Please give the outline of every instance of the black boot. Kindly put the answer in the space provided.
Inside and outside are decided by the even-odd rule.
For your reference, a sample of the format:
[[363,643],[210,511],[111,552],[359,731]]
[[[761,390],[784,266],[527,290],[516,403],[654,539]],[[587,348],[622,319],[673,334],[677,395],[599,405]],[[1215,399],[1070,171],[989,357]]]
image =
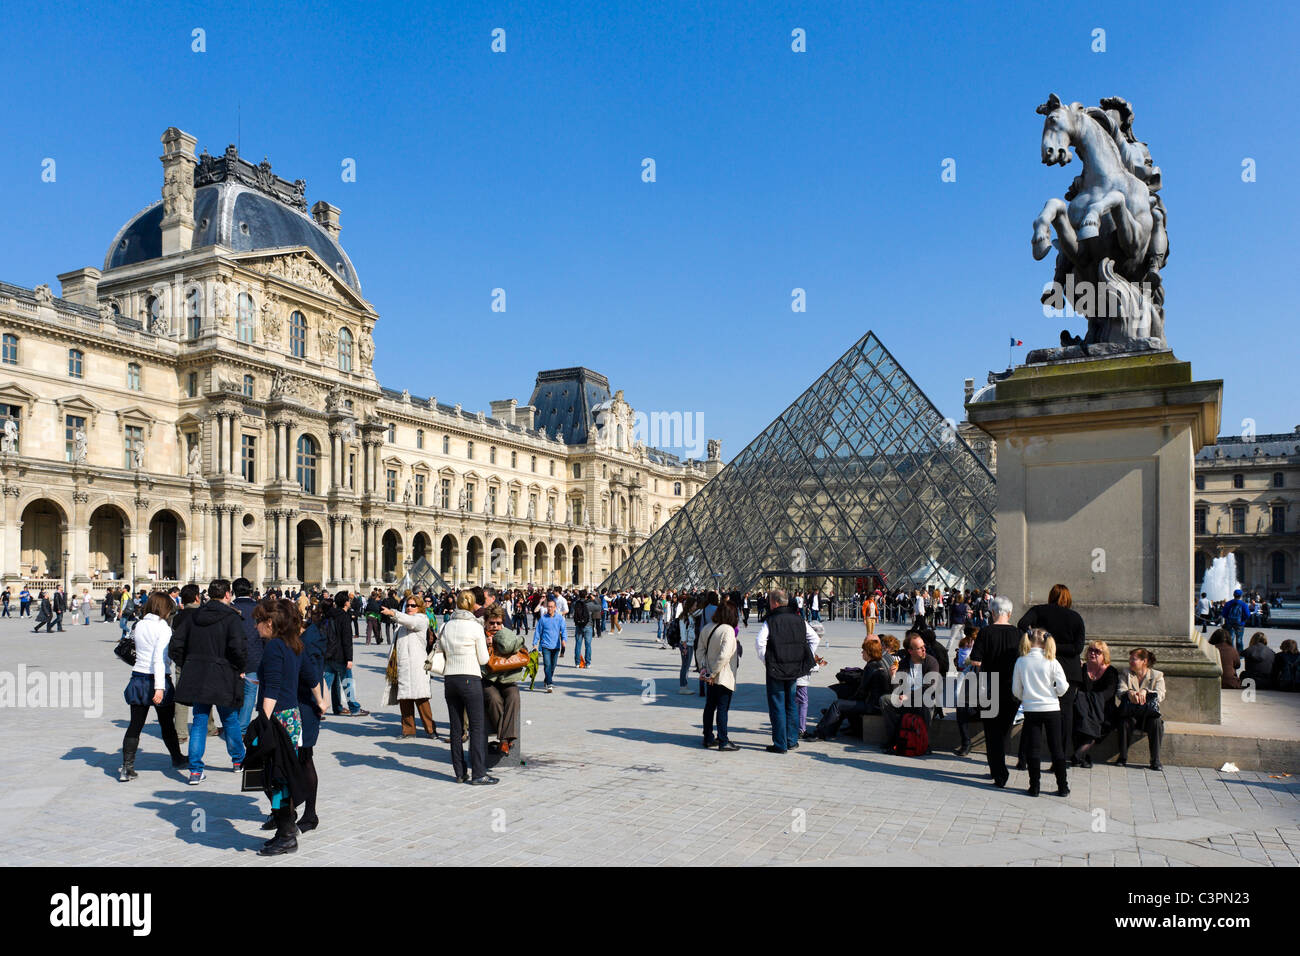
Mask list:
[[138,746],[139,736],[125,737],[123,741],[122,760],[118,778],[119,782],[127,782],[138,777],[134,767],[135,757]]
[[292,804],[287,805],[273,812],[277,822],[277,829],[276,836],[268,842],[258,851],[259,855],[268,856],[279,855],[296,852],[298,848],[297,844],[295,816]]
[[1148,722],[1148,738],[1150,750],[1150,769],[1156,771],[1164,771],[1160,758],[1160,752],[1163,734],[1163,721],[1159,718],[1151,718]]
[[1116,765],[1122,767],[1127,765],[1127,759],[1130,735],[1129,722],[1127,719],[1121,719],[1119,729],[1119,753],[1117,758]]
[[1063,760],[1053,762],[1053,768],[1057,782],[1057,796],[1064,797],[1069,795],[1067,762]]

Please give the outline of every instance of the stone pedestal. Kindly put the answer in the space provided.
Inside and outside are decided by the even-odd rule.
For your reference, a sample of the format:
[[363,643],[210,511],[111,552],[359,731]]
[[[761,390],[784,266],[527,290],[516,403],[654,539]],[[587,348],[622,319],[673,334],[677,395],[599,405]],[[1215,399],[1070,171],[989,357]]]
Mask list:
[[1193,473],[1195,452],[1216,440],[1221,407],[1222,381],[1193,381],[1190,366],[1167,351],[1021,366],[967,407],[969,419],[997,440],[997,592],[1013,600],[1017,617],[1029,606],[1045,602],[1054,583],[1067,584],[1090,638],[1108,642],[1115,665],[1123,671],[1131,648],[1143,646],[1154,652],[1169,689],[1164,712],[1168,720],[1219,723],[1219,660],[1193,626]]

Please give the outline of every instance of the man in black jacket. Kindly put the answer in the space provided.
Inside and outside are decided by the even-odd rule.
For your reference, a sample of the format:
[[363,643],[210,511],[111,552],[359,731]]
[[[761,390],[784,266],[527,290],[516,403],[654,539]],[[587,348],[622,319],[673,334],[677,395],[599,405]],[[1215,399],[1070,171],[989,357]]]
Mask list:
[[215,706],[225,728],[227,749],[236,771],[241,769],[245,753],[239,711],[243,695],[243,680],[247,656],[243,622],[239,611],[231,605],[232,592],[229,580],[219,579],[211,582],[208,589],[209,600],[177,625],[170,643],[170,656],[183,669],[175,693],[177,701],[193,706],[193,722],[189,738],[189,785],[198,785],[205,777],[203,758],[211,707]]
[[1014,606],[1009,598],[999,596],[992,599],[990,611],[994,618],[993,623],[980,628],[968,660],[980,675],[981,681],[989,682],[991,705],[981,716],[988,764],[996,786],[1004,788],[1009,776],[1005,761],[1005,742],[1019,705],[1011,690],[1014,667],[1018,659],[1021,636],[1019,629],[1008,622]]
[[[334,715],[348,717],[369,715],[355,699],[352,680],[353,654],[352,634],[349,621],[350,598],[347,591],[339,591],[331,608],[317,626],[323,633],[326,645],[324,679],[331,696]],[[344,707],[344,694],[348,703]]]
[[241,731],[247,729],[251,720],[259,689],[258,669],[261,663],[264,645],[253,618],[257,603],[252,597],[252,582],[241,576],[232,583],[234,599],[230,605],[240,612],[245,637],[246,657],[243,679],[243,700],[239,717]]
[[789,595],[783,589],[775,588],[768,594],[770,611],[756,641],[758,657],[765,664],[767,697],[773,742],[766,748],[769,752],[781,753],[798,748],[798,706],[795,694],[796,680],[810,673],[814,665],[813,647],[818,641],[817,635],[803,619],[797,608],[790,606]]
[[[66,610],[66,597],[62,588],[58,587],[54,592],[52,600],[54,619],[53,623],[61,633],[64,629],[62,623],[63,616]],[[46,631],[49,632],[48,626]]]

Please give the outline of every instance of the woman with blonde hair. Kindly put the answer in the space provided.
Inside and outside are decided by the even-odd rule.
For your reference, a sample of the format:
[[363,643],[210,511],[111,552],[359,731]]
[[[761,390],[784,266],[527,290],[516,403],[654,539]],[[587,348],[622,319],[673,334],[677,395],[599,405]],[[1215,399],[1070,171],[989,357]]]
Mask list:
[[[449,714],[452,765],[457,782],[479,785],[497,784],[498,779],[486,774],[487,731],[481,669],[489,660],[484,629],[472,612],[476,605],[475,594],[469,590],[462,590],[456,597],[456,610],[442,630],[439,640],[439,649],[446,660],[443,669],[445,698]],[[462,712],[468,715],[471,776],[466,771],[462,739],[464,731]]]
[[391,657],[394,692],[401,716],[401,737],[415,737],[417,733],[415,725],[415,714],[417,710],[427,735],[434,739],[439,739],[430,707],[431,683],[425,664],[429,650],[428,645],[429,618],[426,613],[423,598],[407,592],[402,611],[389,607],[382,608],[381,615],[393,621],[398,628]]
[[1014,667],[1012,677],[1012,694],[1021,701],[1024,712],[1022,731],[1026,739],[1026,754],[1030,779],[1028,794],[1035,797],[1040,793],[1040,777],[1039,746],[1041,734],[1045,730],[1054,773],[1058,784],[1057,796],[1069,796],[1066,762],[1061,737],[1061,698],[1069,688],[1065,673],[1056,656],[1056,644],[1052,636],[1042,628],[1034,628],[1022,637],[1020,644],[1020,656]]
[[1105,641],[1095,640],[1088,643],[1082,673],[1082,683],[1075,699],[1074,732],[1075,740],[1080,742],[1073,753],[1072,765],[1091,768],[1092,763],[1089,752],[1097,741],[1108,735],[1114,726],[1115,702],[1119,681],[1118,671],[1112,666],[1109,648]]

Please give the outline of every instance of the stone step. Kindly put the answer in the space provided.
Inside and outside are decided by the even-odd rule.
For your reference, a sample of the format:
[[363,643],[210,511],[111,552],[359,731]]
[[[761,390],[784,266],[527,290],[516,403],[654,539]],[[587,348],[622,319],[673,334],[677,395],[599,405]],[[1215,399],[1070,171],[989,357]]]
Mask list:
[[[1300,773],[1300,747],[1294,739],[1226,734],[1215,728],[1207,733],[1207,725],[1167,722],[1161,750],[1161,760],[1164,765],[1219,769],[1226,761],[1235,764],[1239,770],[1275,773]],[[960,736],[956,721],[950,718],[931,722],[930,741],[932,751],[950,753],[960,745]],[[1113,763],[1118,755],[1118,733],[1114,731],[1091,749],[1093,763]],[[882,744],[885,729],[883,717],[869,715],[862,718],[864,743],[877,748]],[[1136,735],[1130,744],[1128,760],[1130,766],[1145,766],[1151,759],[1146,735]],[[1011,728],[1006,749],[1009,763],[1013,765],[1019,750],[1022,722]],[[985,754],[985,743],[982,723],[975,721],[968,725],[974,753]],[[1051,758],[1044,743],[1040,747],[1040,759],[1046,764]]]

